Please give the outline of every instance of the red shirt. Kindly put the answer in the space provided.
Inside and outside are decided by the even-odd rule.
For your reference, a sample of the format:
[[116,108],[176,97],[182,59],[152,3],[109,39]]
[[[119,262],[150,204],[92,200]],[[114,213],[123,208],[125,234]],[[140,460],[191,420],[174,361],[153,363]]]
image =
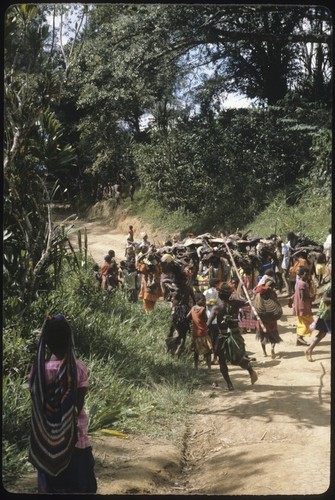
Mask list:
[[206,311],[205,307],[204,307],[196,305],[191,308],[192,325],[192,336],[194,337],[207,336],[208,334],[208,329],[206,324],[207,320]]
[[107,274],[107,272],[110,266],[110,265],[111,264],[106,262],[101,269],[101,274],[102,276],[106,276]]
[[293,299],[293,311],[296,316],[308,316],[312,314],[312,301],[310,297],[310,288],[307,282],[306,282],[301,279],[297,279],[295,286],[295,291]]

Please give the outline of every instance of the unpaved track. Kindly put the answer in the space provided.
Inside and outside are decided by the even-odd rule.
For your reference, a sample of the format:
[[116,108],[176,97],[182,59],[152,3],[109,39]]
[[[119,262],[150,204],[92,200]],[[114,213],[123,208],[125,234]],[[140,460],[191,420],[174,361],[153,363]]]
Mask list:
[[[135,241],[141,241],[141,232],[147,232],[150,242],[160,247],[171,235],[158,231],[154,231],[138,217],[128,216],[128,211],[121,206],[117,211],[115,215],[111,217],[108,206],[108,202],[103,202],[102,205],[98,204],[91,209],[91,216],[88,220],[72,217],[65,223],[65,226],[73,225],[73,231],[69,237],[75,248],[77,248],[77,235],[76,230],[81,229],[82,235],[85,227],[88,235],[88,253],[99,265],[103,265],[104,261],[104,257],[111,248],[115,251],[117,261],[124,259],[129,225],[133,225]],[[69,211],[56,210],[55,219],[58,223],[64,220],[71,215]]]
[[[282,342],[277,348],[278,358],[263,357],[261,348],[253,333],[244,334],[247,350],[258,360],[252,363],[259,377],[255,385],[251,385],[247,372],[238,367],[229,366],[231,378],[235,388],[233,392],[227,392],[217,365],[213,366],[207,381],[198,391],[198,404],[193,417],[185,422],[183,446],[159,439],[131,436],[126,441],[112,437],[93,437],[93,449],[96,460],[96,473],[98,481],[98,493],[104,495],[203,495],[291,495],[322,494],[328,490],[330,479],[330,405],[331,339],[329,334],[315,350],[314,362],[310,363],[305,359],[304,348],[295,346],[295,320],[286,304],[287,298],[283,293],[281,300],[284,306],[284,316],[279,322]],[[119,261],[123,256],[128,222],[136,225],[133,220],[129,221],[124,218],[124,229],[110,229],[110,222],[82,223],[87,227],[90,252],[97,262],[102,263],[103,256],[109,248],[114,248]],[[30,493],[36,491],[34,476],[29,475],[9,491]],[[206,370],[205,365],[201,364],[199,370]]]

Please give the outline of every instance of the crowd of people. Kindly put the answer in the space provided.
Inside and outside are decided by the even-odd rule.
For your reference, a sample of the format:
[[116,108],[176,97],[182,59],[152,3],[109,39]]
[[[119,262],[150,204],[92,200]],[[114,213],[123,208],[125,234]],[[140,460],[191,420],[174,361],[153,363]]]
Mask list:
[[[288,303],[297,319],[297,346],[308,346],[305,339],[311,335],[310,327],[313,323],[312,306],[319,288],[327,282],[331,289],[331,237],[327,239],[324,245],[320,245],[307,238],[289,232],[285,243],[276,234],[266,238],[253,238],[239,233],[228,235],[221,231],[216,237],[208,233],[196,236],[190,233],[183,240],[173,237],[158,247],[150,243],[147,233],[142,233],[136,242],[133,226],[129,226],[124,257],[117,265],[114,251],[110,250],[105,257],[104,265],[100,267],[96,264],[94,271],[96,285],[111,292],[119,288],[123,289],[132,302],[142,299],[145,312],[153,310],[159,298],[171,304],[171,324],[166,337],[167,350],[178,357],[185,350],[187,335],[192,336],[191,349],[194,353],[194,364],[198,367],[200,353],[204,355],[208,366],[218,363],[228,387],[232,387],[222,355],[229,360],[240,356],[240,360],[249,371],[251,365],[244,363],[245,349],[243,337],[239,333],[255,331],[261,345],[263,354],[267,357],[266,345],[271,344],[271,358],[276,358],[275,346],[281,342],[277,323],[283,313],[278,294],[287,293]],[[314,347],[310,346],[306,354],[307,360],[312,361],[311,353]],[[248,371],[254,384],[256,378],[253,372]],[[231,352],[238,347],[239,352]]]

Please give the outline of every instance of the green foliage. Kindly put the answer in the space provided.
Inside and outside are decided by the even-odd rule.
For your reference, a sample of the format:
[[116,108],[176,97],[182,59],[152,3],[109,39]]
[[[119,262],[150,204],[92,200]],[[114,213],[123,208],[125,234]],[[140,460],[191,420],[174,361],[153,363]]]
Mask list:
[[330,147],[330,129],[324,128],[329,116],[322,106],[299,107],[297,103],[289,109],[285,104],[267,109],[233,110],[221,112],[214,121],[196,119],[186,124],[178,124],[162,138],[158,131],[151,130],[149,142],[133,145],[133,156],[141,182],[147,192],[147,204],[151,207],[152,200],[174,214],[183,212],[198,227],[213,227],[230,231],[244,223],[251,222],[267,205],[273,196],[284,187],[288,193],[294,192],[293,204],[299,199],[298,185],[301,193],[303,184],[309,175],[313,175],[314,190],[327,178],[323,185],[323,192],[329,192]]
[[285,241],[287,237],[287,233],[291,231],[301,235],[307,236],[320,244],[323,244],[328,234],[328,230],[331,225],[331,201],[326,198],[321,198],[317,195],[313,194],[312,190],[306,192],[300,199],[299,203],[292,205],[288,205],[285,193],[281,192],[267,207],[264,211],[260,214],[249,224],[242,229],[243,233],[250,229],[250,233],[256,237],[267,237],[274,233],[278,235]]
[[[37,195],[24,194],[22,185],[22,197],[26,197],[25,206],[21,206],[20,197],[16,195],[18,188],[14,186],[14,181],[5,200],[6,211],[5,216],[5,222],[7,227],[4,248],[4,288],[5,292],[4,311],[7,318],[15,314],[24,315],[29,311],[29,307],[39,291],[50,288],[53,284],[57,283],[63,260],[67,260],[73,267],[78,267],[87,261],[87,241],[84,246],[82,254],[75,255],[68,238],[68,234],[71,230],[71,224],[67,226],[61,224],[53,226],[51,219],[51,200],[47,199],[47,204],[42,202],[39,207],[36,200]],[[44,183],[36,182],[39,187],[43,186],[45,197],[49,195]],[[36,209],[29,213],[25,212],[32,206]],[[11,197],[11,189],[15,193]],[[43,224],[38,222],[43,219]]]
[[27,455],[25,450],[23,450],[14,443],[9,442],[7,439],[2,439],[2,460],[3,482],[9,484],[15,481],[22,475],[26,472],[31,471],[31,465],[27,461]]
[[26,455],[24,462],[23,457],[23,451],[27,448],[30,428],[30,397],[28,387],[28,379],[27,374],[23,375],[18,374],[13,366],[14,373],[4,376],[2,380],[2,429],[3,443],[2,447],[3,453],[3,461],[2,465],[4,478],[8,477],[12,477],[25,471],[26,466]]
[[39,168],[55,178],[63,177],[63,183],[66,183],[66,174],[75,163],[76,157],[74,149],[71,145],[64,143],[64,131],[61,124],[54,113],[49,109],[45,109],[38,118],[36,124],[36,135],[31,141],[29,154],[33,155]]
[[[46,17],[48,10],[40,7],[22,4],[9,7],[6,15],[5,85],[4,186],[4,224],[7,232],[4,246],[5,296],[5,312],[10,315],[23,313],[29,306],[40,286],[41,282],[49,282],[47,269],[52,261],[59,257],[59,239],[52,231],[50,217],[50,203],[59,189],[57,177],[74,164],[75,155],[73,147],[65,141],[61,124],[50,107],[59,90],[58,71],[52,72],[51,52],[47,53],[46,49],[49,33]],[[51,186],[47,182],[49,175],[53,176]]]
[[155,200],[146,190],[141,189],[136,192],[136,196],[134,202],[132,202],[129,208],[129,214],[140,214],[143,219],[155,229],[164,230],[171,235],[179,233],[179,234],[184,235],[189,231],[201,232],[202,226],[202,220],[195,215],[181,208],[177,208],[176,210],[165,210],[159,200]]
[[160,438],[170,438],[174,443],[178,442],[181,444],[183,436],[181,435],[180,430],[184,425],[187,418],[192,414],[193,406],[196,402],[196,397],[194,391],[204,379],[206,375],[201,371],[195,376],[194,370],[187,364],[182,371],[179,367],[179,373],[174,377],[170,375],[167,379],[162,379],[159,384],[154,384],[147,388],[144,387],[137,391],[137,399],[139,402],[136,407],[139,413],[139,418],[135,419],[122,419],[120,423],[124,425],[124,429],[128,432],[138,432]]
[[[7,375],[11,373],[15,373],[19,375],[27,372],[31,359],[32,354],[36,347],[36,338],[38,338],[39,333],[38,331],[33,334],[32,325],[25,324],[21,321],[17,323],[9,325],[5,328],[3,333],[2,366],[3,374]],[[27,335],[27,331],[29,331],[29,336]]]
[[[207,125],[215,120],[222,109],[226,93],[232,91],[245,93],[261,102],[273,105],[286,97],[289,87],[295,87],[307,102],[323,102],[328,81],[330,26],[329,13],[322,8],[269,6],[256,8],[248,6],[188,5],[96,5],[91,9],[83,46],[64,89],[65,103],[71,102],[78,113],[76,130],[80,133],[78,150],[83,170],[97,181],[112,180],[121,172],[127,176],[137,164],[141,178],[151,182],[150,194],[157,197],[158,172],[166,173],[160,187],[167,190],[163,199],[164,207],[171,209],[182,208],[195,212],[203,207],[198,201],[207,185],[207,196],[216,195],[211,179],[207,180],[208,162],[226,178],[231,175],[231,169],[224,168],[216,156],[228,154],[223,145],[227,138],[219,131],[221,138],[218,154],[215,153],[217,126],[202,140],[192,122],[192,117],[197,116],[206,121]],[[268,164],[270,158],[269,179],[265,179],[265,184],[285,179],[285,175],[296,161],[290,159],[290,151],[281,151],[282,143],[296,153],[296,142],[287,137],[287,128],[280,144],[281,134],[275,134],[276,123],[271,128],[272,139],[264,155],[263,146],[269,138],[267,134],[251,135],[247,145],[243,136],[236,142],[235,152],[245,151],[244,163],[254,160],[249,171],[258,179],[258,171],[253,166]],[[307,59],[306,44],[323,39],[324,45],[319,44],[318,65]],[[302,90],[306,78],[319,80],[320,85],[315,87],[314,99],[305,96]],[[234,154],[233,137],[237,137],[236,128],[242,136],[244,123],[240,121],[228,136],[228,153]],[[141,117],[150,115],[154,126],[149,138],[141,128]],[[241,177],[235,168],[236,178],[226,187],[225,196],[232,191],[232,199],[236,198],[236,181]],[[298,143],[307,127],[298,121],[291,131],[301,132]],[[195,187],[188,200],[185,193],[191,181]],[[125,136],[135,141],[135,148],[130,152]],[[203,159],[201,152],[204,148],[214,150]],[[286,164],[284,175],[280,176],[277,167]],[[250,197],[246,196],[243,205],[250,206]],[[273,142],[280,147],[278,152],[270,147]],[[171,169],[177,181],[169,181]],[[180,131],[180,123],[185,123],[187,130]],[[241,164],[238,157],[232,166]],[[317,22],[321,15],[324,23]],[[311,30],[303,31],[306,24]],[[252,154],[260,144],[257,154]]]
[[330,129],[321,129],[313,138],[313,142],[311,148],[311,153],[314,160],[309,175],[310,184],[309,187],[314,194],[327,198],[330,203],[331,201],[332,185],[332,133]]

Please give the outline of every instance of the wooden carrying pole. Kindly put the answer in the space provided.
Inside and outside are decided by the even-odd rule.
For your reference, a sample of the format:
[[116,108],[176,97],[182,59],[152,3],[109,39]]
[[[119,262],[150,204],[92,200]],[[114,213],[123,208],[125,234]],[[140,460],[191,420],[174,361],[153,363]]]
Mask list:
[[232,263],[237,275],[243,290],[245,294],[253,313],[260,325],[264,333],[265,331],[266,333],[266,329],[253,304],[252,303],[251,299],[245,285],[241,276],[238,270],[232,254],[228,245],[226,242],[224,242],[229,255]]

